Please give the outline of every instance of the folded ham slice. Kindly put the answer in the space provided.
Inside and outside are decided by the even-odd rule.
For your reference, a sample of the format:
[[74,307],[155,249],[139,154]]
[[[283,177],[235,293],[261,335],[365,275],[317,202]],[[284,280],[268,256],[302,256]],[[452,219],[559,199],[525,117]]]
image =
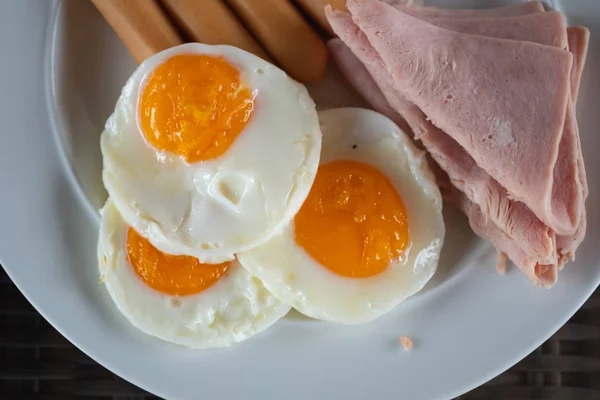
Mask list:
[[[526,225],[527,215],[532,213],[523,204],[516,202],[506,202],[507,195],[500,195],[498,203],[485,213],[463,194],[457,205],[467,213],[474,230],[483,237],[493,242],[500,252],[508,254],[536,284],[547,286],[552,284],[556,277],[557,257],[555,252],[548,257],[549,265],[544,265],[541,255],[554,248],[554,233],[550,231],[533,216],[534,225]],[[533,41],[562,48],[566,48],[565,22],[562,14],[550,12],[519,18],[508,18],[501,20],[488,18],[429,20],[434,24],[463,32],[473,32],[484,35]],[[361,59],[369,68],[369,73],[341,41],[335,39],[329,45],[332,54],[347,77],[376,109],[402,124],[402,118],[390,104],[398,108],[398,99],[388,93],[384,96],[379,89],[384,88],[393,95],[398,92],[389,89],[393,83],[382,68],[383,64],[375,51]],[[444,166],[444,152],[452,157],[446,163],[446,168],[459,165],[458,187],[470,193],[460,186],[461,177],[466,180],[478,175],[468,172],[475,161],[459,145],[438,129],[432,126],[418,108],[405,106],[408,101],[400,101],[401,114],[413,123],[411,127],[426,143],[428,137],[447,139],[446,142],[438,140],[434,142],[434,149],[441,149],[435,158]],[[573,103],[576,98],[581,70],[576,64],[584,65],[589,33],[585,28],[569,28],[569,48],[577,56],[571,77],[572,81]],[[363,34],[346,15],[330,15],[330,22],[338,27],[338,33],[348,43],[358,45],[354,50],[359,56],[371,44],[363,37],[351,37]],[[574,235],[557,237],[558,247],[561,252],[559,266],[563,265],[566,259],[572,257],[576,248],[585,234],[585,213]],[[578,134],[574,134],[578,151],[574,152],[576,160],[570,165],[580,164],[578,171],[587,197],[587,188],[581,154]],[[483,171],[481,177],[482,187],[496,187],[495,193],[502,193],[503,188]],[[444,192],[450,188],[447,175],[434,163],[436,174]],[[494,223],[489,223],[498,214],[500,224]],[[541,253],[536,253],[536,244],[541,245]],[[494,211],[509,210],[495,215]],[[560,150],[564,152],[568,147],[564,145]],[[457,147],[464,154],[456,154]],[[541,229],[531,229],[537,225]],[[537,236],[531,232],[539,232]]]
[[418,7],[410,8],[401,2],[396,3],[392,2],[396,8],[404,12],[422,19],[437,18],[483,18],[490,17],[497,18],[519,16],[541,12],[545,11],[542,2],[532,1],[499,8],[481,9],[448,9],[433,7]]
[[[580,82],[584,67],[586,62],[590,37],[590,32],[587,28],[579,26],[574,27],[570,27],[567,29],[569,50],[574,56],[574,61],[572,69],[571,80],[572,103],[574,108],[577,102],[578,95],[580,86]],[[584,199],[589,195],[583,157],[579,157],[579,163],[580,181],[582,182]],[[577,137],[577,145],[580,155],[581,153],[581,144],[578,135]]]
[[[450,195],[450,201],[467,215],[471,227],[478,236],[491,242],[499,253],[506,254],[525,274],[536,286],[545,287],[550,287],[555,284],[557,279],[558,267],[556,264],[543,264],[533,259],[523,252],[521,248],[515,244],[515,242],[502,231],[489,221],[478,206],[472,202],[468,200],[464,194],[455,189]],[[501,265],[497,268],[503,269]]]
[[590,31],[585,27],[579,26],[567,27],[568,44],[568,48],[575,56],[572,70],[571,83],[575,83],[571,85],[573,101],[576,103],[580,86],[579,84],[587,57],[590,37]]
[[[535,284],[547,287],[552,286],[557,276],[557,269],[562,269],[567,261],[575,260],[575,252],[585,236],[587,225],[585,207],[580,221],[574,234],[556,237],[557,255],[558,259],[549,264],[545,264],[539,260],[532,259],[521,253],[515,243],[510,244],[506,239],[506,234],[489,223],[488,219],[481,211],[470,204],[463,194],[459,196],[453,193],[454,203],[467,214],[473,230],[480,236],[492,242],[499,251],[506,252],[513,261],[522,268]],[[589,41],[589,29],[582,27],[574,27],[567,30],[569,38],[569,49],[574,56],[573,72],[571,76],[572,96],[571,100],[572,104],[576,103],[582,72],[585,63]],[[566,133],[560,148],[566,154],[571,153],[576,158],[577,170],[584,195],[584,201],[588,194],[588,189],[579,136],[575,123],[572,137]]]
[[[333,58],[341,58],[337,64],[347,69],[345,75],[371,104],[377,104],[377,110],[388,116],[396,122],[400,118],[396,110],[405,118],[417,139],[421,140],[433,158],[448,174],[454,185],[467,194],[470,200],[480,205],[491,220],[511,238],[522,245],[525,252],[533,258],[550,263],[556,256],[555,245],[549,228],[545,225],[523,204],[509,199],[505,189],[476,164],[472,157],[455,141],[428,121],[425,115],[415,106],[404,98],[394,89],[391,80],[382,68],[378,68],[378,55],[373,52],[369,54],[362,51],[368,48],[361,31],[357,29],[348,13],[330,13],[329,20],[337,34],[354,49],[377,83],[368,78],[369,74],[355,57],[342,47],[337,52],[333,48]],[[385,91],[385,98],[378,89],[378,87]],[[394,107],[383,106],[387,101]]]
[[[429,117],[433,123],[456,140],[474,159],[516,199],[523,202],[550,227],[561,234],[573,234],[579,222],[582,210],[577,183],[572,180],[560,183],[560,196],[553,195],[553,176],[570,96],[569,76],[571,71],[572,55],[560,49],[528,42],[498,39],[449,31],[412,17],[378,1],[364,0],[347,3],[353,19],[380,57],[393,79],[394,86]],[[479,96],[489,99],[495,98],[494,102],[481,102]],[[526,87],[528,96],[521,95]]]
[[[534,284],[543,287],[551,287],[557,280],[557,266],[553,264],[547,265],[541,264],[522,250],[513,239],[495,225],[481,210],[476,204],[469,200],[467,196],[451,185],[445,172],[435,163],[431,163],[432,169],[445,199],[454,205],[467,215],[472,229],[480,237],[491,242],[499,253],[499,260],[498,269],[504,271],[505,255],[515,262]],[[332,39],[328,44],[330,51],[343,73],[360,92],[376,111],[380,112],[399,124],[405,123],[402,117],[390,106],[365,67],[361,62],[340,39]],[[554,243],[554,233],[542,225],[541,229],[547,233],[549,243]],[[418,123],[427,123],[425,119],[417,115],[412,118],[413,126]],[[424,131],[436,128],[431,126]],[[404,113],[410,118],[411,114]]]
[[479,17],[475,18],[443,18],[429,19],[428,22],[439,27],[457,32],[505,39],[522,40],[557,47],[565,50],[568,48],[567,37],[567,25],[565,17],[562,13],[552,11],[502,18],[489,17],[483,18]]
[[[574,61],[571,76],[571,93],[573,109],[574,111],[577,100],[581,78],[587,56],[590,34],[586,27],[570,27],[567,29],[568,39],[568,48],[574,56]],[[575,252],[585,236],[587,225],[585,207],[578,228],[573,235],[557,236],[557,243],[559,258],[559,267],[562,268],[567,261],[575,259]],[[584,201],[587,199],[589,192],[579,136],[580,135],[576,135],[575,142],[576,150],[579,155],[578,160],[578,165],[579,179],[581,183]]]

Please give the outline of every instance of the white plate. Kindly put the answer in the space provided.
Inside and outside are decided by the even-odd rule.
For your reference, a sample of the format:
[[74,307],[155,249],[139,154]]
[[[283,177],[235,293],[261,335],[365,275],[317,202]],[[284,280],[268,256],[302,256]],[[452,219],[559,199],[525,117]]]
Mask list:
[[[379,321],[362,326],[347,327],[309,320],[293,313],[264,334],[226,350],[195,352],[143,335],[129,325],[112,304],[104,288],[100,286],[95,257],[97,226],[96,209],[105,198],[100,181],[99,134],[123,84],[134,67],[134,62],[88,1],[68,0],[59,5],[46,1],[0,1],[0,89],[0,122],[3,130],[0,145],[0,261],[22,292],[59,331],[98,362],[141,387],[169,399],[220,398],[332,398],[361,399],[366,398],[449,399],[471,389],[509,368],[548,338],[576,311],[598,285],[600,274],[600,158],[595,154],[600,146],[598,105],[600,100],[600,80],[596,79],[600,56],[599,41],[594,37],[579,101],[580,126],[591,192],[588,202],[589,231],[575,264],[568,265],[551,291],[533,287],[521,273],[512,269],[505,278],[496,275],[493,249],[473,236],[462,217],[447,210],[448,235],[439,271],[431,284],[422,292]],[[563,5],[573,24],[585,24],[595,32],[600,30],[600,10],[596,0],[570,0]],[[317,91],[321,104],[347,104],[352,93],[342,94],[334,85]],[[403,352],[397,341],[400,334],[415,339],[413,352]],[[507,1],[489,1],[490,7]],[[457,0],[446,4],[461,5]]]

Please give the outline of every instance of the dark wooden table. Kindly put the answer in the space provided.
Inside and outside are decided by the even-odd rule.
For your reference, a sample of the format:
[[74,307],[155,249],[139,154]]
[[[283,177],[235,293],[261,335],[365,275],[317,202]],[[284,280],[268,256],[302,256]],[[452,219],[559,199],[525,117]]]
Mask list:
[[[46,322],[27,301],[0,268],[0,399],[12,399],[68,400],[73,399],[96,400],[143,400],[156,398],[113,374],[95,362],[76,348]],[[600,291],[599,289],[577,314],[547,342],[510,370],[479,388],[460,397],[461,400],[600,400]]]

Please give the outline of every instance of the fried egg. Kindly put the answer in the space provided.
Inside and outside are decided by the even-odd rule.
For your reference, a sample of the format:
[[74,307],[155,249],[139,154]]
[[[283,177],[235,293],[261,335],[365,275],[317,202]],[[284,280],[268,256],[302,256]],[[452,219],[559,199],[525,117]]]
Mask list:
[[445,231],[442,215],[442,199],[424,155],[391,120],[373,111],[353,108],[320,111],[319,116],[323,137],[321,164],[309,195],[298,213],[282,232],[263,245],[237,255],[243,267],[262,280],[268,290],[281,300],[310,317],[347,324],[365,323],[379,317],[392,309],[404,299],[419,291],[435,273]]
[[98,252],[101,280],[121,313],[136,327],[145,333],[176,344],[198,349],[224,347],[248,338],[266,329],[289,311],[290,307],[281,302],[269,293],[259,279],[253,276],[240,266],[237,260],[216,264],[204,264],[192,256],[165,254],[157,249],[127,224],[109,199],[103,210],[98,245]]
[[234,259],[234,253],[252,248],[266,241],[293,217],[308,194],[318,167],[321,145],[321,137],[315,105],[304,86],[290,79],[282,70],[251,54],[231,46],[212,46],[190,43],[168,49],[153,56],[139,66],[125,85],[114,112],[107,122],[101,138],[104,184],[115,206],[133,228],[160,250],[167,253],[192,255],[204,262],[216,263]]

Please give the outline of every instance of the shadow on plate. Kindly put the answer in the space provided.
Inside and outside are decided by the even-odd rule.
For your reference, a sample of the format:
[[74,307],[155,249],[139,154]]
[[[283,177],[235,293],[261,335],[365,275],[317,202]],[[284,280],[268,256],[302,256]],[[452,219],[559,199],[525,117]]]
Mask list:
[[54,38],[48,53],[51,57],[48,64],[51,69],[52,92],[51,117],[56,123],[59,141],[79,184],[85,194],[88,206],[97,211],[103,204],[107,196],[101,180],[102,159],[99,144],[99,139],[106,120],[113,110],[123,85],[136,66],[134,61],[120,41],[91,3],[86,1],[66,0],[60,4],[54,29]]
[[56,233],[63,236],[62,242],[69,246],[64,250],[69,252],[69,262],[66,266],[70,276],[64,279],[73,280],[72,290],[78,290],[82,292],[79,300],[89,302],[90,309],[98,310],[102,318],[106,318],[110,313],[103,312],[108,308],[113,307],[107,294],[103,287],[99,284],[100,278],[96,253],[97,232],[95,228],[90,229],[91,224],[81,221],[88,218],[72,193],[72,188],[62,179],[56,186],[54,210],[58,215],[61,222],[60,231]]

